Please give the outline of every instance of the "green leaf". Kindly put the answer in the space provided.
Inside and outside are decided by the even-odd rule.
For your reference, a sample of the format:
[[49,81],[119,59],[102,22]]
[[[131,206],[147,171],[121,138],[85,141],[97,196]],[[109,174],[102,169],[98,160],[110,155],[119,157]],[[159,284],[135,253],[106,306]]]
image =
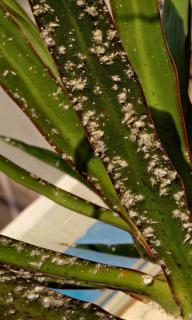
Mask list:
[[72,320],[82,319],[91,320],[106,320],[110,319],[115,320],[120,320],[119,318],[111,315],[94,304],[88,304],[79,300],[73,299],[61,294],[55,292],[41,285],[38,285],[29,279],[26,279],[23,271],[19,272],[15,272],[11,270],[7,270],[1,267],[0,268],[1,279],[0,282],[0,312],[2,320],[17,320],[21,319],[24,320],[33,319],[38,320],[42,319],[47,320],[61,320],[65,319]]
[[191,50],[190,45],[190,33],[189,24],[191,17],[191,8],[189,0],[165,0],[164,4],[163,17],[163,25],[165,32],[167,41],[173,58],[177,68],[179,78],[181,99],[182,101],[182,106],[185,120],[188,107],[189,107],[188,88],[189,75],[190,59]]
[[100,286],[100,288],[109,288],[127,292],[136,293],[147,297],[161,304],[169,311],[177,310],[166,281],[159,280],[141,272],[128,269],[117,268],[107,265],[94,263],[92,262],[67,255],[29,245],[0,235],[0,263],[8,265],[13,268],[18,268],[30,271],[34,273],[38,272],[46,276],[46,275],[66,280],[71,280],[71,284],[72,284],[78,281],[79,284],[95,284]]
[[185,120],[186,128],[190,145],[192,148],[192,107],[189,98],[188,89],[189,91],[190,70],[191,48],[191,2],[187,0],[166,0],[164,4],[163,19],[163,26],[165,31],[168,44],[175,63],[177,68],[179,78],[180,88],[180,92],[183,112]]
[[95,191],[91,186],[91,185],[86,184],[84,179],[82,179],[80,175],[75,171],[74,171],[68,163],[61,158],[59,154],[54,152],[50,150],[35,146],[28,144],[19,140],[8,137],[2,136],[0,134],[0,140],[30,155],[43,162],[48,164],[61,171],[62,172],[66,173],[80,182],[91,188],[91,190]]
[[[149,257],[147,255],[145,251],[141,245],[133,239],[134,243],[132,244],[127,244],[129,243],[123,244],[115,244],[111,245],[96,243],[95,244],[91,243],[79,243],[71,245],[64,243],[60,244],[63,246],[63,245],[69,248],[76,248],[80,249],[87,250],[95,251],[107,254],[122,256],[130,258],[145,259],[149,260]],[[154,262],[155,261],[151,260],[150,260],[153,264]]]
[[129,243],[123,244],[115,244],[111,245],[96,243],[95,244],[91,243],[78,243],[74,245],[71,247],[85,250],[89,250],[103,253],[108,254],[127,257],[132,258],[141,258],[141,256],[136,248],[133,244],[127,244]]
[[123,229],[127,231],[127,224],[120,218],[114,215],[114,213],[106,209],[100,207],[91,203],[64,190],[51,184],[44,180],[28,172],[15,164],[4,157],[0,155],[0,171],[4,173],[15,181],[45,196],[60,205],[71,210],[79,213],[86,216],[97,219],[101,221]]
[[0,49],[1,53],[0,66],[0,77],[1,83],[7,92],[16,102],[39,129],[52,146],[60,153],[61,157],[71,165],[94,186],[104,194],[104,199],[111,207],[115,206],[116,211],[120,210],[121,214],[127,222],[127,229],[133,229],[133,233],[137,234],[137,230],[130,220],[126,215],[126,211],[120,203],[119,198],[103,165],[99,158],[95,156],[79,120],[75,112],[72,110],[70,102],[62,88],[58,85],[27,42],[26,38],[8,12],[5,13],[0,4],[0,19],[2,31],[0,35]]
[[[191,305],[192,289],[187,285],[192,279],[190,250],[191,252],[191,234],[190,228],[185,229],[184,215],[189,224],[191,220],[182,183],[167,157],[157,136],[147,108],[139,82],[128,61],[126,55],[123,51],[108,11],[103,1],[78,2],[74,0],[68,0],[57,2],[53,0],[48,0],[43,3],[37,0],[31,1],[34,15],[45,40],[50,39],[49,48],[54,58],[63,81],[70,96],[81,101],[85,97],[84,101],[78,107],[74,106],[87,132],[95,150],[107,168],[116,189],[122,201],[144,238],[142,242],[149,254],[156,257],[159,264],[171,271],[166,273],[173,288],[177,293],[177,298],[187,315],[191,312]],[[60,52],[60,46],[66,47],[65,55]],[[178,251],[178,247],[183,249]]]
[[15,0],[2,0],[1,3],[8,12],[12,17],[13,19],[23,31],[26,37],[30,43],[34,48],[36,52],[44,63],[44,64],[48,66],[55,78],[59,80],[59,75],[56,66],[43,41],[42,40],[36,27],[29,18],[25,12],[19,5]]
[[155,126],[164,148],[175,168],[179,173],[183,179],[188,196],[190,206],[192,206],[192,179],[190,173],[191,169],[188,163],[186,139],[186,133],[179,93],[179,89],[176,72],[172,59],[167,49],[167,45],[163,33],[156,0],[149,1],[135,0],[111,0],[114,15],[120,34],[123,45],[133,66],[136,70],[143,87],[148,106],[150,106],[152,116]]

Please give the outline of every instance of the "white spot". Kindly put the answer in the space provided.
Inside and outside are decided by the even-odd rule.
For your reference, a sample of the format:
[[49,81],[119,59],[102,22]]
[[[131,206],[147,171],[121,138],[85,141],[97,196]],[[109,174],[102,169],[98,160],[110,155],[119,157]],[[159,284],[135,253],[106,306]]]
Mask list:
[[121,80],[120,76],[116,75],[113,75],[112,78],[113,81],[117,82],[121,82]]
[[154,145],[154,134],[150,133],[143,133],[139,135],[138,145],[140,146],[144,146],[148,148],[146,149],[151,149]]
[[63,55],[66,53],[66,49],[63,45],[59,47],[59,53]]
[[61,299],[60,295],[59,298],[55,298],[54,296],[46,296],[48,297],[44,297],[42,300],[42,304],[44,308],[49,308],[60,307],[64,305],[64,299]]
[[86,12],[91,15],[91,16],[96,17],[98,14],[97,10],[95,6],[89,6],[85,8],[85,12]]
[[106,54],[105,53],[106,50],[104,46],[98,45],[97,46],[93,46],[90,50],[92,54],[93,53],[99,56],[100,55]]
[[69,83],[72,88],[72,91],[83,91],[85,88],[87,84],[87,80],[85,77],[84,79],[80,77],[80,78],[72,80]]
[[153,228],[149,226],[150,227],[146,227],[143,231],[144,232],[142,232],[145,237],[150,238],[154,236],[154,232]]
[[85,0],[76,0],[76,4],[79,6],[84,6],[85,4]]
[[127,96],[126,92],[122,91],[124,92],[119,93],[118,96],[118,102],[122,104],[126,102],[127,98]]
[[27,299],[30,301],[34,301],[38,299],[39,298],[39,294],[35,293],[33,291],[27,294]]
[[55,45],[55,41],[54,40],[47,30],[42,30],[41,35],[41,36],[44,40],[47,46],[50,47],[54,46]]
[[3,76],[6,77],[9,73],[8,69],[7,71],[6,69],[3,73]]
[[41,14],[43,14],[47,12],[54,12],[54,8],[53,10],[48,4],[40,4],[42,5],[36,4],[38,5],[34,5],[33,8],[33,14],[37,16]]
[[145,285],[149,285],[152,284],[154,278],[150,275],[144,275],[142,276],[143,280],[143,281]]
[[94,91],[93,91],[95,95],[99,95],[98,96],[102,94],[102,92],[100,86],[97,84],[94,89]]
[[94,111],[90,111],[86,112],[83,116],[83,125],[86,126],[90,119],[92,117],[96,114],[95,113]]
[[93,41],[99,44],[100,43],[102,43],[103,35],[101,30],[99,29],[95,29],[97,30],[93,31]]

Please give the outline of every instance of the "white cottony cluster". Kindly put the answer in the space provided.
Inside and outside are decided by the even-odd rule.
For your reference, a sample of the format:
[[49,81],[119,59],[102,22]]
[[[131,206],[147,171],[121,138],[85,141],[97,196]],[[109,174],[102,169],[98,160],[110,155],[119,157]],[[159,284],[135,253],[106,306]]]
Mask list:
[[64,300],[62,295],[58,295],[57,297],[53,296],[47,296],[42,298],[42,304],[44,308],[48,308],[61,307],[64,305],[65,301],[66,300]]
[[143,195],[135,194],[130,190],[126,190],[122,198],[121,199],[123,205],[128,209],[130,209],[136,205],[136,203],[139,203],[144,201],[144,197]]
[[55,255],[52,259],[52,263],[59,265],[64,265],[69,264],[74,265],[77,259],[76,257],[70,257],[70,256],[66,258],[65,256],[65,258],[61,255],[63,254],[59,254]]
[[39,14],[44,14],[48,12],[54,12],[54,9],[49,6],[48,4],[44,3],[40,4],[38,4],[33,6],[33,14],[36,16],[41,15]]
[[119,103],[123,104],[124,103],[126,102],[127,98],[127,96],[126,91],[124,91],[118,94],[118,99]]
[[93,41],[97,43],[102,43],[103,38],[103,34],[101,30],[99,29],[95,29],[97,30],[93,31]]
[[[121,54],[120,52],[109,50],[110,45],[110,41],[111,41],[115,38],[117,33],[115,29],[112,28],[112,25],[111,28],[112,29],[106,30],[108,31],[104,34],[102,30],[98,28],[95,29],[92,33],[92,47],[90,48],[90,52],[95,55],[96,55],[100,62],[105,65],[112,65],[117,57]],[[98,24],[96,23],[95,23],[96,25]]]
[[99,95],[97,96],[102,95],[102,91],[99,85],[100,84],[96,84],[96,86],[95,86],[93,91],[95,95]]
[[184,191],[178,191],[178,192],[173,195],[175,196],[173,196],[175,200],[177,205],[180,206],[184,206],[185,204],[185,196]]
[[47,46],[50,47],[55,45],[55,41],[53,39],[49,34],[47,30],[43,30],[41,33],[41,37],[43,38]]
[[147,238],[153,238],[154,236],[154,229],[150,226],[149,226],[143,229],[143,235]]
[[39,294],[36,293],[32,291],[30,292],[28,292],[26,296],[27,300],[31,301],[35,301],[39,298]]
[[98,14],[97,8],[94,6],[87,6],[84,11],[91,15],[91,16],[96,17]]
[[79,77],[81,78],[70,80],[68,83],[68,85],[71,86],[73,92],[74,91],[83,91],[85,88],[87,84],[87,80],[88,79],[84,78]]
[[[126,103],[123,107],[122,111],[124,116],[122,120],[122,124],[130,125],[132,122],[136,120],[135,116],[135,112],[132,104],[130,103]],[[132,140],[135,138],[130,139]]]
[[135,109],[132,103],[129,102],[127,103],[123,96],[121,98],[122,93],[120,93],[120,97],[118,94],[118,101],[124,105],[122,109],[123,115],[122,124],[129,128],[129,136],[128,134],[129,141],[137,145],[137,152],[142,154],[143,158],[148,162],[147,166],[147,170],[150,175],[150,179],[152,187],[157,186],[159,189],[159,196],[168,196],[169,192],[168,186],[177,178],[177,174],[171,167],[167,158],[163,154],[161,145],[153,130],[153,127],[149,121],[147,115],[139,114]]
[[76,0],[76,4],[79,6],[84,6],[86,4],[85,1],[86,0]]
[[121,79],[119,75],[113,75],[112,78],[113,81],[117,82],[121,82]]
[[[44,40],[46,44],[48,47],[52,47],[55,46],[55,40],[53,38],[52,33],[53,33],[55,29],[59,27],[59,24],[56,20],[55,22],[51,22],[45,27],[41,30],[41,36]],[[62,51],[63,53],[64,49],[64,46],[60,46],[59,48],[59,52]],[[63,54],[62,52],[61,54]]]
[[[151,182],[152,186],[155,186],[157,183],[159,186],[160,192],[160,196],[167,195],[169,194],[169,191],[168,186],[171,185],[172,181],[174,181],[175,180],[177,176],[177,172],[173,170],[171,170],[165,167],[166,168],[160,167],[155,167],[154,165],[153,169],[151,166],[150,170],[148,170],[151,174],[152,172]],[[150,167],[151,165],[153,163],[150,163]]]
[[182,223],[182,227],[184,231],[185,229],[185,237],[183,241],[183,243],[188,243],[192,244],[192,223],[190,211],[188,211],[186,210],[185,201],[185,196],[184,191],[179,191],[173,195],[174,199],[176,203],[177,207],[172,213],[173,218],[177,219],[178,220]]

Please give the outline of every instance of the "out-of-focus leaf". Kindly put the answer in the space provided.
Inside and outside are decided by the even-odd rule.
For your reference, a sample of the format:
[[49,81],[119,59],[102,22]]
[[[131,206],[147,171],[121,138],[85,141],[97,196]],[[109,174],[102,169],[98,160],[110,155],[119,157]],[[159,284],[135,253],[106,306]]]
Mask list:
[[190,64],[190,55],[191,51],[190,44],[190,27],[189,23],[191,18],[191,8],[189,0],[164,0],[163,21],[163,25],[165,32],[167,41],[173,58],[177,68],[179,78],[180,88],[181,97],[184,116],[186,119],[186,112],[188,108],[189,101],[188,94],[189,68]]
[[[71,280],[71,285],[74,282],[79,282],[79,284],[95,284],[100,286],[100,288],[110,288],[122,291],[134,293],[142,295],[152,299],[163,305],[169,311],[177,310],[166,281],[156,279],[144,273],[130,269],[126,269],[114,267],[107,265],[90,262],[86,260],[44,249],[21,242],[2,236],[0,236],[0,264],[6,264],[13,268],[18,268],[30,271],[34,273],[36,272],[53,277],[65,280]],[[145,282],[150,279],[151,279],[150,284]]]
[[117,244],[111,245],[96,243],[95,244],[89,243],[78,243],[73,246],[73,247],[85,250],[88,250],[100,252],[102,253],[114,255],[127,257],[132,258],[141,258],[141,256],[136,248],[133,244]]
[[188,93],[190,89],[189,82],[190,84],[190,71],[191,49],[191,2],[187,0],[165,0],[164,6],[163,17],[163,26],[165,30],[166,36],[170,50],[177,68],[179,78],[180,88],[180,92],[184,117],[188,136],[189,142],[192,148],[192,108]]
[[[143,237],[141,241],[150,255],[156,254],[160,259],[159,263],[172,271],[168,275],[172,288],[177,291],[177,298],[186,313],[191,309],[190,297],[192,293],[192,289],[187,284],[192,277],[191,268],[191,259],[189,255],[191,248],[190,241],[191,237],[190,228],[183,228],[183,218],[174,219],[176,213],[184,213],[188,222],[191,221],[182,184],[165,153],[154,129],[139,82],[130,65],[118,39],[117,34],[107,9],[102,0],[85,2],[70,0],[64,0],[57,2],[53,0],[47,0],[43,3],[38,0],[31,1],[34,16],[45,40],[50,39],[49,49],[55,60],[62,79],[70,96],[73,97],[73,102],[82,101],[78,106],[74,103],[74,107],[78,114],[88,134],[93,147],[105,164],[122,201],[134,222],[140,230]],[[65,46],[65,54],[59,51]],[[185,249],[177,251],[182,247],[183,241]],[[165,255],[168,250],[169,254]]]
[[18,319],[26,320],[31,319],[38,320],[42,319],[47,320],[62,320],[66,319],[71,320],[83,319],[90,320],[106,320],[110,319],[115,320],[121,319],[110,314],[93,304],[88,304],[79,300],[73,299],[59,293],[57,293],[41,285],[38,285],[32,281],[25,278],[24,271],[18,275],[14,272],[0,267],[0,272],[1,276],[0,281],[0,312],[2,320],[20,320]]
[[106,209],[100,207],[91,203],[64,190],[51,184],[44,180],[28,172],[15,164],[4,157],[0,155],[0,171],[4,173],[11,178],[17,182],[45,196],[53,201],[58,204],[73,211],[77,212],[86,216],[100,220],[100,221],[108,223],[120,228],[127,230],[127,224],[120,218],[114,215],[114,213]]
[[174,166],[183,179],[188,196],[190,205],[192,206],[192,179],[190,173],[191,169],[188,163],[188,147],[185,125],[180,100],[179,89],[176,72],[173,62],[169,53],[167,47],[163,33],[156,0],[149,1],[135,0],[111,0],[114,16],[119,29],[120,34],[123,45],[133,66],[137,72],[142,84],[147,102],[150,107],[153,120],[159,136],[166,151]]
[[119,210],[126,220],[128,229],[132,229],[136,234],[137,230],[128,217],[124,208],[120,203],[119,198],[103,165],[99,158],[95,156],[79,120],[75,112],[72,110],[70,102],[63,90],[53,79],[47,69],[42,63],[35,53],[28,44],[26,38],[15,22],[9,12],[5,11],[0,3],[0,23],[1,21],[0,46],[1,55],[0,64],[0,77],[1,83],[7,92],[16,102],[39,129],[52,146],[60,153],[61,157],[72,165],[77,170],[104,195],[104,200],[107,200],[109,206],[115,206],[115,211]]

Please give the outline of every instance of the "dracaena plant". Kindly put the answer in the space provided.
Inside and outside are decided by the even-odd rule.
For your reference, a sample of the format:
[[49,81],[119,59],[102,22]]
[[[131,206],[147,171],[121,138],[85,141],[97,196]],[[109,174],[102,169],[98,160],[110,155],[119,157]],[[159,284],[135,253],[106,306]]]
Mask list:
[[134,245],[117,246],[116,251],[101,245],[99,250],[129,257],[142,257],[161,267],[161,273],[155,277],[133,269],[125,269],[95,263],[63,254],[53,252],[5,237],[0,236],[0,305],[1,319],[118,319],[91,304],[87,306],[83,303],[53,292],[49,288],[111,288],[147,301],[155,301],[171,314],[187,320],[192,319],[192,221],[191,217],[192,189],[191,167],[192,163],[191,146],[191,115],[192,111],[188,95],[190,55],[190,4],[188,0],[166,0],[161,18],[156,0],[110,0],[112,13],[102,0],[29,0],[37,28],[14,0],[0,0],[0,50],[0,61],[1,83],[4,89],[30,119],[53,148],[52,152],[2,135],[0,139],[72,176],[98,194],[107,206],[107,210],[53,185],[18,166],[10,160],[0,155],[0,170],[19,183],[34,190],[66,208],[115,226],[130,233],[134,239]]

